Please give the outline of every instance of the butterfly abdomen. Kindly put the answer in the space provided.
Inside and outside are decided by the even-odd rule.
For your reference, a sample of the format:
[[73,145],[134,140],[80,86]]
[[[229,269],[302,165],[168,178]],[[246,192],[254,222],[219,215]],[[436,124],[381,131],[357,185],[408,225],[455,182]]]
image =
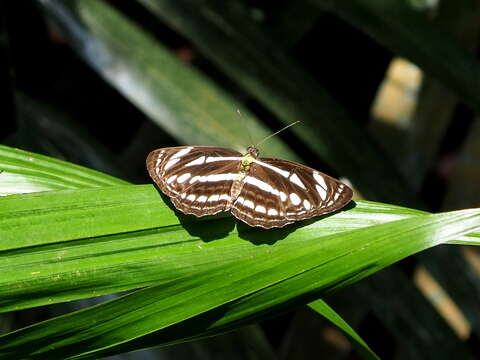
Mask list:
[[230,197],[228,209],[230,209],[233,204],[240,194],[244,185],[244,179],[246,175],[246,173],[240,173],[237,178],[233,181],[230,191]]

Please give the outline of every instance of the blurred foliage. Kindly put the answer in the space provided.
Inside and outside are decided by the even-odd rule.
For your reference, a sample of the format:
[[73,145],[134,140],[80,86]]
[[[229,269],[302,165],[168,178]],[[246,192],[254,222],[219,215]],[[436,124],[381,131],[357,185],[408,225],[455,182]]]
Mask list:
[[[149,183],[144,166],[145,157],[151,149],[179,144],[218,145],[242,150],[283,126],[300,119],[302,123],[269,140],[261,146],[261,155],[293,159],[352,182],[357,197],[435,212],[480,206],[479,129],[476,113],[480,108],[480,68],[477,58],[480,6],[475,0],[401,1],[347,1],[315,0],[270,2],[202,0],[142,0],[123,2],[100,0],[30,0],[1,3],[1,93],[4,100],[1,143],[21,150],[1,147],[0,195],[46,191],[56,192],[24,195],[2,202],[3,243],[24,239],[0,257],[0,267],[10,270],[8,289],[25,288],[21,301],[4,293],[5,309],[18,309],[99,295],[149,285],[165,269],[188,285],[196,282],[187,276],[190,267],[208,265],[207,261],[149,265],[154,221],[162,237],[187,241],[171,252],[184,251],[196,235],[183,233],[176,217],[163,205],[153,210],[159,199],[152,187],[135,187],[126,182]],[[333,295],[328,301],[382,358],[451,358],[453,353],[474,359],[480,336],[480,281],[477,249],[440,247],[396,265]],[[181,330],[192,324],[185,316],[179,325],[160,330],[158,343],[152,332],[145,342],[118,344],[116,352],[193,339],[192,343],[151,351],[151,356],[178,358],[233,358],[225,349],[236,346],[238,358],[306,359],[316,357],[343,358],[352,356],[349,338],[364,358],[374,357],[366,345],[325,303],[315,302],[309,306],[318,311],[298,321],[288,302],[298,305],[315,299],[298,293],[269,309],[269,316],[282,309],[291,312],[244,331],[219,336],[217,341],[203,340],[193,330],[190,338]],[[397,220],[407,221],[422,212],[360,202],[333,223],[337,231]],[[96,299],[86,303],[74,302],[1,315],[3,333],[95,303]],[[55,283],[11,270],[20,265],[27,270],[40,264],[54,279],[61,266],[58,256],[69,258],[68,275],[78,266],[87,273],[77,293],[67,292],[65,278]],[[119,299],[91,316],[89,322],[124,309],[117,304],[140,301],[147,310],[149,292],[178,289],[166,283],[164,288],[150,288]],[[440,301],[426,291],[429,285],[413,282],[419,266],[425,267],[446,294]],[[437,215],[447,223],[435,225],[457,235],[449,243],[477,243],[477,235],[455,229],[453,216]],[[42,324],[12,336],[12,349],[43,337]],[[459,333],[442,311],[451,304],[458,309],[468,331]],[[298,232],[294,240],[323,239],[318,233],[319,222]],[[72,356],[76,350],[67,342],[37,358],[63,358],[62,349]],[[239,327],[233,314],[231,322],[202,329],[208,336]],[[135,240],[119,236],[126,258],[112,247],[116,232],[138,232]],[[85,323],[86,339],[74,338],[74,342],[95,348],[95,330]],[[259,296],[243,300],[253,308],[256,300],[268,302],[268,286],[258,283]],[[105,174],[23,151],[32,151],[95,169]],[[199,275],[205,282],[226,280],[207,271]],[[332,332],[331,324],[322,320],[318,312],[345,331],[346,335]],[[246,267],[246,263],[222,263],[225,271]],[[100,276],[94,274],[101,266],[120,272]],[[216,231],[229,230],[230,223],[220,217]],[[232,313],[245,311],[247,305],[232,302]],[[104,326],[136,326],[130,320]],[[81,240],[64,248],[55,241]],[[69,317],[59,325],[68,335]],[[144,283],[134,285],[140,268]],[[407,65],[393,69],[400,56]],[[406,242],[420,242],[420,238],[404,236]],[[14,233],[23,223],[28,232]],[[151,219],[141,217],[149,207]],[[63,223],[69,231],[55,231]],[[273,249],[290,246],[288,240]],[[207,242],[213,249],[222,243]],[[205,285],[205,292],[219,290]],[[251,322],[266,318],[246,317]],[[247,265],[252,272],[258,264]]]

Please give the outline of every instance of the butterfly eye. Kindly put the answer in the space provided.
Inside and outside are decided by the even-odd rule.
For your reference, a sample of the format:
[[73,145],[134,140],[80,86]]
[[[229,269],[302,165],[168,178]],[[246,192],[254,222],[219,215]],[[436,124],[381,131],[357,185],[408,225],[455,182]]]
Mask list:
[[252,146],[251,146],[247,148],[247,154],[250,154],[253,158],[257,158],[259,155],[259,151],[256,147]]

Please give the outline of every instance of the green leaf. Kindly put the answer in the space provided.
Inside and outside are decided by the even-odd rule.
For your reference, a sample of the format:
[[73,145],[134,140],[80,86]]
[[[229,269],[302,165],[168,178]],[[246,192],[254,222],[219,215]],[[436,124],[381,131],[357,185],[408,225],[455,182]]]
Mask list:
[[[256,243],[268,244],[278,242],[277,247],[287,246],[291,242],[279,241],[293,233],[293,244],[311,239],[320,232],[322,236],[404,218],[418,214],[414,211],[397,207],[358,201],[355,208],[296,229],[298,225],[267,232],[257,232],[242,224],[236,230],[233,218],[227,215],[199,219],[174,213],[163,201],[152,185],[128,185],[104,188],[50,192],[11,196],[0,199],[0,248],[5,255],[0,266],[3,275],[0,281],[0,309],[4,311],[104,294],[116,291],[127,290],[182,276],[189,272],[251,255],[266,247],[256,247]],[[253,235],[253,244],[242,239]]]
[[[210,264],[206,270],[191,269],[189,274],[97,306],[50,320],[0,337],[0,349],[3,358],[33,356],[42,358],[85,354],[80,358],[92,358],[158,344],[163,344],[199,336],[212,335],[272,313],[286,307],[306,302],[355,282],[405,257],[417,252],[480,229],[480,208],[439,214],[419,216],[340,233],[325,235],[320,231],[311,231],[298,236],[300,229],[288,235],[282,230],[265,232],[249,230],[234,237],[231,242],[245,242],[249,249],[247,256],[226,262],[222,259],[216,261],[207,255]],[[253,245],[263,238],[263,233],[278,241],[273,245]],[[211,243],[204,243],[197,253],[201,253]],[[195,319],[196,327],[192,326],[190,319]],[[165,259],[161,256],[156,259],[159,263]]]
[[[2,146],[0,156],[0,167],[10,164],[16,165],[19,183],[40,179],[51,188],[51,183],[80,189],[9,196],[0,199],[0,247],[4,255],[0,267],[3,275],[0,281],[0,309],[5,311],[95,296],[123,290],[129,290],[184,276],[193,270],[198,271],[255,254],[259,249],[255,244],[268,244],[277,242],[276,248],[311,240],[319,235],[325,236],[425,214],[411,209],[363,201],[356,202],[351,210],[273,231],[257,232],[241,224],[236,229],[234,219],[227,214],[200,219],[175,213],[152,185],[128,185],[91,188],[103,183],[95,179],[115,181],[96,172],[60,161]],[[479,233],[451,240],[457,243],[478,244],[480,240]],[[0,175],[0,193],[12,184]],[[244,241],[245,232],[256,239],[251,243]],[[77,178],[90,180],[89,184],[69,181]],[[293,242],[278,241],[287,237]]]
[[340,329],[343,330],[345,335],[350,339],[352,343],[360,354],[364,359],[380,359],[369,347],[353,329],[324,301],[319,299],[309,303],[309,307],[310,307],[329,320],[329,321]]
[[90,169],[59,160],[13,148],[0,145],[0,195],[5,195],[34,192],[68,189],[89,188],[112,185],[127,184],[126,182],[114,177],[109,176]]
[[[268,316],[286,307],[307,302],[360,279],[404,257],[443,241],[480,244],[478,218],[480,209],[434,215],[396,206],[360,201],[337,214],[266,232],[237,223],[227,214],[199,219],[174,212],[151,185],[114,185],[114,179],[78,166],[2,146],[0,167],[14,164],[20,180],[42,178],[49,187],[50,182],[77,189],[14,195],[0,198],[0,247],[2,254],[0,288],[0,311],[7,311],[89,297],[148,286],[152,287],[108,303],[47,321],[5,336],[0,341],[1,357],[32,356],[54,358],[64,353],[79,354],[91,348],[92,357],[210,336]],[[0,191],[11,186],[0,177]],[[92,321],[103,326],[85,330]],[[110,181],[109,187],[96,187],[103,182]],[[95,180],[70,182],[70,178]],[[357,339],[358,345],[368,353],[368,349]],[[348,333],[349,327],[336,322]],[[215,320],[205,322],[213,313]],[[22,166],[30,171],[25,175]],[[97,352],[104,346],[106,352]]]

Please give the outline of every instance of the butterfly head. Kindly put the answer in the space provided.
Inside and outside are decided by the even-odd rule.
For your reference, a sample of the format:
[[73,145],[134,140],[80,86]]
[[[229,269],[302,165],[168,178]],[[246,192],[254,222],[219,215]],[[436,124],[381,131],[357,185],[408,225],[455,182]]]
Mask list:
[[255,159],[258,158],[259,154],[259,150],[254,146],[249,146],[247,149],[247,154],[245,155],[249,155]]

